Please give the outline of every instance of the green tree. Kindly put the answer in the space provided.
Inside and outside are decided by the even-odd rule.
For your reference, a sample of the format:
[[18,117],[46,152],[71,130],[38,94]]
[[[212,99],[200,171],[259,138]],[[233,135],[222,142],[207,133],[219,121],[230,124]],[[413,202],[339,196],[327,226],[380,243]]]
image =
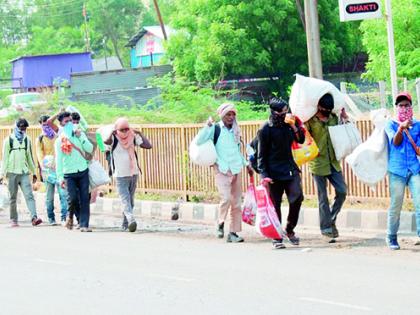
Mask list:
[[[307,73],[307,61],[306,38],[301,17],[296,6],[297,2],[292,0],[260,0],[250,1],[228,0],[175,0],[176,9],[171,16],[171,25],[179,31],[171,38],[168,45],[168,56],[174,60],[174,66],[178,73],[190,79],[200,82],[215,81],[227,75],[278,74],[288,83],[292,80],[292,75],[297,72]],[[339,62],[347,64],[361,47],[359,37],[354,34],[359,31],[340,23],[336,0],[319,0],[321,32],[321,42],[324,67]]]
[[[420,75],[420,0],[393,0],[392,4],[394,33],[395,49],[397,69],[397,75],[400,77],[405,77],[409,79],[414,79]],[[363,45],[365,46],[369,56],[365,77],[373,81],[386,80],[390,77],[388,48],[386,24],[385,19],[365,20],[360,27],[363,34]]]
[[89,1],[87,7],[90,17],[90,24],[101,43],[104,38],[106,42],[109,40],[115,54],[119,59],[122,65],[127,64],[126,60],[128,60],[128,50],[125,46],[131,36],[139,30],[141,19],[144,12],[144,7],[139,0],[108,0],[96,1]]

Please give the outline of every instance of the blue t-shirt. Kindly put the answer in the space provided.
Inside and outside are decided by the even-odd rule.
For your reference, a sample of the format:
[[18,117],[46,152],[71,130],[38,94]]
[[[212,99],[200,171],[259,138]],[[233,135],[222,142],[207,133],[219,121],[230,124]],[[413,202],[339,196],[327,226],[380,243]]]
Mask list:
[[[385,131],[388,138],[389,148],[388,171],[402,177],[407,177],[410,173],[414,175],[418,174],[420,171],[420,162],[413,147],[406,134],[403,131],[403,142],[398,146],[394,146],[393,139],[398,130],[399,124],[398,122],[391,120],[386,124]],[[408,129],[410,134],[417,146],[420,146],[420,122],[414,119],[413,120],[412,127]]]

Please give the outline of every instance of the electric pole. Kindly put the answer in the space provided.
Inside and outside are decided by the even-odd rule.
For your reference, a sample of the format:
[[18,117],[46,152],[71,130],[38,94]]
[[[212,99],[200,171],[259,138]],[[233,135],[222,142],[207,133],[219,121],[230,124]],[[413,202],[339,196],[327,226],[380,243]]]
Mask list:
[[385,3],[386,18],[387,24],[388,46],[390,65],[390,75],[392,91],[392,103],[394,102],[398,93],[398,88],[397,75],[395,58],[394,37],[393,26],[391,0],[386,0]]
[[307,47],[308,55],[309,75],[314,78],[323,79],[321,53],[320,46],[319,23],[317,5],[318,0],[304,0],[305,25],[306,29]]
[[167,40],[167,36],[165,28],[162,17],[160,11],[157,1],[158,0],[153,0],[155,8],[160,25],[162,30],[163,36],[165,41]]

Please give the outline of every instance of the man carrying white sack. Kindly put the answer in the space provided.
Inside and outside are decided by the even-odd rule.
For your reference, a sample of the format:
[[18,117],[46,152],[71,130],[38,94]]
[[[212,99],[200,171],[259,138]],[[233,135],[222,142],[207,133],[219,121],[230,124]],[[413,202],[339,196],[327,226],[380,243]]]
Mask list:
[[218,108],[217,113],[222,120],[216,124],[210,116],[206,125],[198,134],[196,142],[198,146],[212,139],[215,144],[217,156],[217,160],[214,166],[215,172],[215,182],[220,195],[220,205],[217,231],[217,235],[220,239],[224,237],[224,224],[230,207],[230,227],[227,242],[232,242],[237,243],[245,240],[236,233],[241,232],[241,200],[242,192],[241,177],[240,172],[245,165],[251,177],[254,172],[240,151],[241,136],[241,132],[236,119],[237,112],[233,104],[229,103],[224,103]]
[[[329,243],[334,243],[339,234],[336,224],[337,217],[345,201],[347,193],[347,188],[342,173],[340,163],[336,158],[335,152],[332,144],[328,128],[339,124],[339,117],[331,112],[334,108],[334,99],[332,95],[328,93],[321,97],[318,103],[318,111],[310,120],[305,123],[306,128],[312,136],[319,148],[319,153],[318,157],[311,161],[309,165],[317,188],[319,208],[320,225],[321,233]],[[335,190],[334,204],[330,207],[327,190],[327,180],[332,184]],[[348,117],[343,107],[340,119],[343,121],[348,121]]]

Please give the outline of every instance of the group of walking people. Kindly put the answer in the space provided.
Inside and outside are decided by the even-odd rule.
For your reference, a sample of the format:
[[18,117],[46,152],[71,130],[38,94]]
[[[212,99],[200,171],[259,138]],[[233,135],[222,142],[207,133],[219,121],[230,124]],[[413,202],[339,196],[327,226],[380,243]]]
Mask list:
[[[96,145],[95,137],[89,136],[86,129],[79,123],[81,118],[78,112],[70,112],[62,110],[54,116],[42,115],[39,120],[42,132],[36,139],[35,147],[41,181],[45,183],[46,195],[45,202],[49,225],[57,225],[54,210],[54,196],[56,189],[60,198],[61,216],[61,224],[69,229],[73,229],[77,222],[77,227],[82,232],[92,232],[89,222],[90,218],[90,203],[96,191],[90,186],[89,173],[89,166],[93,158]],[[12,132],[3,142],[3,159],[0,173],[1,181],[6,180],[10,196],[10,227],[18,227],[17,198],[18,188],[20,187],[30,213],[32,225],[36,226],[42,223],[42,219],[38,217],[32,184],[37,181],[36,168],[32,152],[32,142],[26,133],[29,123],[25,118],[19,118]],[[151,148],[149,140],[140,132],[130,127],[127,119],[121,118],[115,122],[114,129],[105,143],[109,145],[110,173],[114,176],[122,204],[122,229],[134,232],[137,228],[137,223],[133,214],[136,185],[140,170],[137,158],[136,147]],[[32,182],[29,175],[32,174]]]
[[[245,240],[240,235],[242,222],[241,207],[242,202],[241,171],[245,166],[250,177],[256,172],[261,175],[261,182],[268,190],[280,222],[282,222],[281,204],[285,193],[289,206],[284,233],[290,244],[297,246],[301,242],[295,231],[304,197],[301,180],[301,172],[293,157],[292,142],[304,143],[307,130],[318,146],[319,155],[308,164],[317,189],[318,198],[320,230],[323,238],[333,244],[340,235],[336,224],[338,215],[346,199],[347,189],[340,164],[336,157],[329,133],[328,128],[347,121],[349,117],[343,108],[338,116],[333,111],[335,105],[333,96],[327,93],[319,99],[316,114],[304,124],[291,113],[288,103],[284,100],[274,97],[269,100],[270,116],[258,132],[253,144],[255,149],[255,170],[241,152],[241,132],[237,119],[237,111],[233,103],[224,103],[216,110],[221,120],[215,123],[211,117],[197,135],[197,145],[213,140],[218,158],[214,166],[216,185],[220,196],[219,215],[217,221],[217,238],[224,238],[226,217],[230,214],[230,223],[227,236],[227,242],[239,243]],[[70,229],[74,227],[74,215],[82,232],[92,231],[89,225],[90,212],[89,165],[95,143],[79,125],[80,114],[63,111],[53,117],[41,116],[39,122],[43,132],[36,140],[36,154],[41,167],[41,175],[46,187],[46,207],[49,224],[56,224],[54,212],[54,191],[58,191],[61,207],[61,224]],[[389,149],[388,171],[389,171],[391,203],[388,213],[387,244],[392,249],[399,249],[397,238],[401,211],[406,185],[410,189],[415,209],[418,236],[420,237],[420,165],[419,161],[420,123],[413,116],[412,99],[409,93],[400,93],[395,101],[397,116],[388,122],[386,129]],[[136,147],[151,149],[151,143],[142,133],[131,128],[126,118],[120,118],[115,123],[113,132],[104,142],[109,148],[107,157],[122,203],[122,229],[134,232],[137,226],[133,213],[136,186],[140,172]],[[7,178],[10,195],[10,218],[12,227],[18,226],[16,203],[18,187],[22,190],[34,227],[43,221],[38,217],[29,174],[35,174],[35,164],[33,160],[31,142],[25,132],[29,125],[25,119],[18,119],[11,135],[3,142],[3,162],[0,175]],[[272,239],[273,249],[280,249],[286,247],[282,239]],[[327,190],[328,182],[334,187],[335,195],[331,206]],[[50,165],[44,162],[50,156]]]
[[[284,233],[288,242],[296,247],[301,242],[295,231],[302,203],[304,199],[301,180],[301,172],[293,157],[292,142],[304,143],[305,139],[305,128],[313,138],[319,149],[319,155],[308,164],[316,186],[318,199],[320,231],[323,238],[329,243],[334,243],[339,236],[339,231],[336,224],[338,216],[346,199],[347,189],[340,163],[336,157],[328,128],[347,121],[349,117],[343,108],[338,116],[333,111],[335,105],[333,96],[328,93],[319,98],[316,114],[304,124],[291,113],[287,102],[278,98],[273,98],[269,101],[270,111],[269,119],[259,130],[253,144],[255,151],[256,166],[254,170],[241,153],[241,133],[236,119],[237,111],[233,104],[227,103],[220,106],[217,112],[221,122],[214,123],[212,117],[207,121],[207,125],[198,133],[197,145],[203,144],[209,140],[214,140],[217,157],[215,168],[215,181],[220,197],[220,209],[217,224],[217,237],[224,238],[225,222],[230,208],[230,223],[227,242],[243,242],[244,238],[238,235],[241,230],[241,195],[242,190],[240,179],[242,167],[246,167],[250,177],[256,170],[261,176],[261,182],[268,190],[280,222],[282,222],[281,204],[285,193],[289,206]],[[400,93],[396,99],[396,117],[388,122],[386,129],[389,149],[389,158],[388,169],[390,181],[391,204],[388,213],[387,243],[390,249],[399,249],[397,237],[405,189],[407,185],[412,195],[416,219],[418,240],[416,244],[420,245],[420,165],[419,161],[420,149],[420,122],[413,118],[412,99],[409,93]],[[272,239],[273,249],[286,248],[283,239]],[[334,199],[330,205],[327,188],[328,182],[333,186],[335,193]]]

